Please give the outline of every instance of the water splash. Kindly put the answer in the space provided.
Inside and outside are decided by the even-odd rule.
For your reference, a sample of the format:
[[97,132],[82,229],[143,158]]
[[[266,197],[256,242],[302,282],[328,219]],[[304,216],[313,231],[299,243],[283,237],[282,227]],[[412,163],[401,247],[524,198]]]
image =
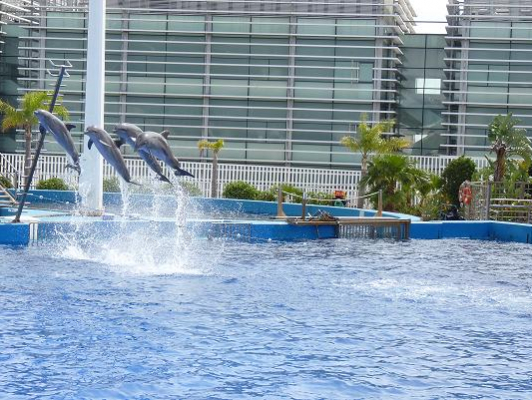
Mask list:
[[205,269],[199,270],[197,266],[203,264],[199,261],[204,254],[205,243],[195,238],[195,233],[187,222],[191,218],[200,216],[186,192],[176,180],[171,187],[158,181],[143,185],[142,196],[136,198],[130,185],[121,182],[121,194],[122,204],[116,215],[109,225],[94,224],[102,220],[91,220],[87,217],[78,216],[72,220],[72,228],[67,232],[58,232],[57,251],[58,257],[96,262],[107,266],[116,273],[160,275],[173,274],[206,274]]

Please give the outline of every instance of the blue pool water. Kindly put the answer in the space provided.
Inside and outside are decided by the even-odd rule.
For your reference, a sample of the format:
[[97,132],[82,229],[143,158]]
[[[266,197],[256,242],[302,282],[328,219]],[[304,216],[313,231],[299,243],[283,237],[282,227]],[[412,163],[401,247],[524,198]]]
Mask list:
[[339,240],[303,243],[276,243],[254,244],[214,241],[196,241],[183,252],[183,258],[170,251],[157,257],[150,253],[151,243],[145,240],[128,253],[122,247],[99,242],[84,246],[60,244],[20,249],[0,248],[0,398],[11,399],[449,399],[531,399],[532,387],[532,266],[532,246],[468,241],[414,241],[407,243]]

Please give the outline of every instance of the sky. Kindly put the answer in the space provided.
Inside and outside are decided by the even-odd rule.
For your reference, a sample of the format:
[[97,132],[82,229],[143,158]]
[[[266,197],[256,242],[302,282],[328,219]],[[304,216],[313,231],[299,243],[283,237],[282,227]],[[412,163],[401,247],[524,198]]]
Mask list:
[[[446,8],[447,0],[410,0],[410,1],[418,16],[415,20],[422,21],[441,22],[445,22],[446,20],[447,9]],[[418,22],[415,30],[419,33],[445,33],[445,23],[424,23]]]

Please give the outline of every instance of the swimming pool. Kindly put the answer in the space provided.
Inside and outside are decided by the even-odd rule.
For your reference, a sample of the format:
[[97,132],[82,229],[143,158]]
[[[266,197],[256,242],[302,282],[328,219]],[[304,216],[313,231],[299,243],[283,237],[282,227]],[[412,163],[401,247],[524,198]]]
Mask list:
[[61,242],[25,248],[0,248],[0,397],[11,399],[251,399],[447,399],[452,398],[529,399],[531,391],[532,323],[532,248],[528,245],[456,240],[400,242],[339,240],[292,243],[254,243],[196,240],[182,249],[172,245],[173,238],[156,248],[145,239],[135,242],[129,237],[129,245],[96,241],[85,244]]

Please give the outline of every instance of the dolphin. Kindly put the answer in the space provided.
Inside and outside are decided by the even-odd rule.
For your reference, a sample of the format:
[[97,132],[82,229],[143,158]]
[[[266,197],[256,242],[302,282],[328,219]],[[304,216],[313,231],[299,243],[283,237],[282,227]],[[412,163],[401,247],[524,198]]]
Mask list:
[[111,164],[120,176],[128,183],[139,185],[138,183],[132,181],[131,178],[130,173],[126,165],[122,155],[109,134],[103,129],[94,126],[90,126],[85,130],[85,135],[89,136],[88,149],[89,147],[89,151],[94,143],[97,149],[106,161]]
[[81,172],[79,155],[75,148],[74,142],[70,133],[70,130],[76,126],[71,124],[66,124],[53,114],[43,109],[39,109],[34,112],[34,114],[37,118],[42,126],[53,135],[58,144],[65,150],[69,159],[69,163],[67,164],[67,168],[71,168],[75,170],[80,174]]
[[174,170],[174,175],[179,176],[188,176],[193,177],[192,174],[180,168],[178,159],[173,154],[167,141],[169,131],[164,131],[160,133],[147,131],[138,136],[135,145],[135,151],[139,152],[142,150],[149,152],[153,156],[161,160],[172,169]]
[[[119,148],[126,143],[134,149],[137,137],[144,132],[137,126],[133,124],[127,123],[123,123],[115,126],[114,131],[118,136],[120,138],[114,142]],[[160,180],[166,182],[171,183],[169,179],[165,176],[159,163],[156,158],[152,156],[149,152],[141,149],[138,153],[139,155],[147,164],[159,177]]]

